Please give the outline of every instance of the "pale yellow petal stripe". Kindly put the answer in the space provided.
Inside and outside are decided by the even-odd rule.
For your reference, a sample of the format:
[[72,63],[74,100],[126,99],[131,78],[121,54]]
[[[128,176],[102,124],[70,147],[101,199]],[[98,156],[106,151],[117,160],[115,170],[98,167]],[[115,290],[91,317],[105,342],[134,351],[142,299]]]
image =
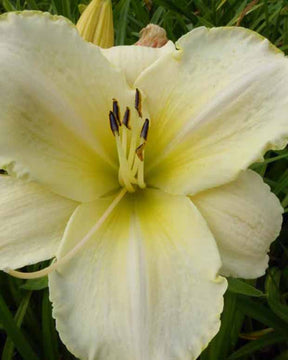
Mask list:
[[192,200],[203,215],[216,239],[223,265],[221,270],[223,275],[245,278],[256,278],[263,275],[268,265],[268,257],[267,253],[271,244],[279,234],[281,227],[283,210],[278,199],[270,190],[259,175],[249,170],[241,174],[237,180],[229,184],[204,192],[192,197]]
[[1,175],[0,178],[0,269],[4,269],[8,267],[13,269],[18,268],[52,258],[56,253],[67,223],[70,217],[78,204],[74,201],[68,200],[52,193],[36,183],[25,183],[19,180],[6,176]]
[[[74,354],[82,359],[96,360],[124,360],[195,359],[219,329],[219,316],[222,310],[223,302],[222,297],[227,285],[223,278],[217,277],[220,261],[215,241],[200,214],[188,198],[173,196],[154,190],[146,190],[137,194],[126,196],[83,250],[76,257],[48,277],[57,329],[64,343]],[[111,203],[111,199],[103,199],[92,203],[81,205],[74,214],[66,231],[60,254],[60,258],[84,236]]]
[[134,104],[134,92],[129,88],[124,75],[119,69],[113,68],[97,47],[84,41],[70,22],[61,17],[54,17],[46,13],[30,12],[21,12],[0,16],[0,87],[1,91],[0,106],[0,167],[9,164],[8,168],[11,173],[20,176],[30,177],[46,185],[59,194],[81,201],[92,200],[118,187],[117,175],[117,154],[115,150],[115,142],[109,126],[109,112],[112,107],[112,99],[116,97],[123,106]]
[[271,45],[268,41],[250,30],[239,28],[216,28],[212,29],[198,28],[181,38],[176,45],[179,50],[165,56],[152,66],[137,80],[136,85],[147,94],[147,102],[153,123],[151,130],[149,143],[146,148],[147,173],[146,178],[148,183],[174,193],[194,194],[200,191],[229,182],[237,177],[241,171],[257,160],[269,149],[282,147],[286,144],[288,133],[288,81],[288,61],[281,52]]

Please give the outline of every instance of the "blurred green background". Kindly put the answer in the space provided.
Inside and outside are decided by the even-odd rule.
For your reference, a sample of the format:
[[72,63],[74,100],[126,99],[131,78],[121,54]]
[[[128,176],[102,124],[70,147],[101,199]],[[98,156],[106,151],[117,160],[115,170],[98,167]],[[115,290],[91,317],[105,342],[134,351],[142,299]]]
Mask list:
[[[272,245],[270,255],[270,265],[265,276],[254,281],[245,281],[238,279],[229,279],[229,289],[225,296],[225,307],[222,317],[222,325],[220,331],[201,356],[199,360],[288,360],[288,224],[287,220],[288,206],[288,149],[275,152],[269,152],[264,163],[252,165],[253,169],[261,174],[281,201],[285,211],[282,231],[279,237]],[[183,34],[198,26],[243,26],[258,32],[266,37],[284,52],[288,52],[288,0],[256,0],[252,1],[230,0],[144,0],[121,0],[113,2],[115,33],[115,45],[132,44],[137,41],[139,31],[149,23],[155,23],[165,28],[169,38],[174,41]],[[24,281],[12,278],[1,272],[0,277],[0,355],[2,360],[18,359],[31,360],[62,360],[75,359],[60,341],[51,316],[51,306],[48,295],[47,279]],[[28,9],[36,9],[66,16],[75,23],[79,17],[79,4],[84,4],[88,1],[80,0],[0,0],[0,12]],[[28,267],[28,270],[33,271],[48,264],[44,263]]]

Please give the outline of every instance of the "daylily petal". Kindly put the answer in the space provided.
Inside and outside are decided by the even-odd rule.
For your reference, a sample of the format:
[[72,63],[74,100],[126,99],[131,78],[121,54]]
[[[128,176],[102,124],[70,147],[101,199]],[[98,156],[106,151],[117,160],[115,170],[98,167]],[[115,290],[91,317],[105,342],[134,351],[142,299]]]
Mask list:
[[66,225],[69,218],[78,204],[77,203],[54,194],[47,190],[43,187],[35,183],[26,183],[8,176],[1,175],[0,181],[0,269],[4,269],[7,267],[15,269],[26,265],[35,263],[52,258],[56,253]]
[[255,278],[263,275],[268,265],[268,258],[267,253],[271,244],[279,234],[281,227],[283,210],[278,199],[270,190],[259,175],[250,170],[242,173],[237,180],[229,184],[203,192],[191,198],[205,218],[210,228],[216,239],[223,264],[222,273],[227,276],[232,276],[244,278]]
[[149,142],[146,147],[147,183],[174,193],[194,194],[200,191],[232,181],[253,162],[261,160],[264,153],[271,148],[281,148],[286,144],[288,136],[288,61],[281,52],[271,45],[268,40],[249,30],[241,28],[216,28],[212,29],[198,28],[181,38],[176,45],[180,50],[161,58],[137,79],[136,85],[146,93],[152,122]]
[[139,75],[146,69],[158,60],[158,59],[167,54],[175,51],[175,45],[170,40],[166,45],[160,48],[156,48],[141,46],[132,45],[130,46],[118,46],[107,49],[102,49],[102,52],[112,64],[122,69],[126,76],[127,82],[132,86],[136,80]]
[[39,12],[10,13],[0,17],[0,85],[1,89],[0,108],[0,167],[9,164],[8,168],[11,173],[16,172],[18,177],[28,173],[30,177],[50,187],[53,191],[70,198],[83,201],[92,200],[117,187],[117,154],[115,150],[115,143],[109,127],[108,113],[112,106],[112,98],[116,98],[123,104],[128,105],[133,104],[134,94],[126,82],[124,74],[110,64],[97,47],[84,41],[71,23],[63,18]]
[[[135,195],[128,195],[123,199],[102,227],[76,257],[49,276],[50,291],[57,328],[64,343],[74,354],[82,359],[96,360],[156,360],[195,359],[219,329],[219,315],[222,310],[222,296],[226,288],[226,279],[217,276],[220,262],[215,241],[201,215],[188,198],[169,195],[156,190],[146,190]],[[105,199],[79,206],[67,228],[61,249],[60,258],[87,233],[111,202],[111,199]]]

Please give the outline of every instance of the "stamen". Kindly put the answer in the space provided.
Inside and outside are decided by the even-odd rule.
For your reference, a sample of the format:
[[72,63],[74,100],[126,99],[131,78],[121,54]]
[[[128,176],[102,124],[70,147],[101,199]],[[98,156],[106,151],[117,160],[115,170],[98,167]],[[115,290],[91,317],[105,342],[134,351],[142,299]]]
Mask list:
[[143,141],[136,149],[136,153],[139,159],[143,162],[144,160],[144,147],[145,147],[148,136],[149,128],[149,119],[145,119],[145,121],[142,127],[140,135],[140,138],[144,140]]
[[134,161],[135,155],[135,149],[137,145],[137,138],[138,140],[137,132],[133,130],[130,142],[130,149],[128,157],[128,162],[130,169],[132,166]]
[[136,88],[135,99],[135,108],[137,111],[140,118],[142,118],[142,107],[141,98],[141,94],[138,88]]
[[130,108],[128,107],[126,107],[126,110],[123,118],[122,123],[124,126],[122,130],[122,146],[124,153],[124,154],[126,158],[127,150],[127,131],[128,129],[131,130],[130,123]]
[[149,120],[146,118],[142,128],[141,130],[140,137],[144,139],[146,141],[147,141],[149,128]]
[[128,164],[126,156],[124,154],[121,142],[120,137],[118,134],[116,137],[116,142],[120,167],[119,172],[119,176],[121,176],[121,180],[123,181],[125,185],[127,190],[130,192],[134,192],[135,190],[131,183],[132,179],[131,173],[129,169],[130,169]]
[[130,111],[129,107],[126,107],[126,110],[122,121],[123,125],[125,125],[126,128],[131,129],[130,124]]
[[130,121],[131,112],[129,107],[126,108],[121,124],[125,125],[120,128],[119,122],[120,112],[120,108],[116,99],[113,99],[113,111],[109,112],[110,126],[112,131],[115,136],[119,162],[119,169],[118,176],[120,185],[126,188],[130,193],[135,191],[134,185],[144,188],[146,186],[144,180],[144,150],[148,136],[150,122],[147,117],[143,123],[142,116],[142,111],[141,94],[138,88],[136,89],[135,96],[135,108],[138,114],[138,121],[133,121],[133,130]]
[[34,279],[39,278],[45,276],[49,274],[53,271],[57,270],[57,268],[73,258],[83,247],[103,224],[124,196],[127,191],[124,187],[119,193],[96,223],[84,237],[80,242],[58,261],[56,259],[51,265],[44,269],[38,271],[27,273],[10,269],[6,269],[5,272],[14,277],[24,279]]
[[117,121],[119,127],[121,126],[120,115],[120,111],[118,103],[119,102],[115,99],[113,99],[113,112]]
[[138,186],[143,189],[144,187],[145,189],[146,185],[144,181],[144,161],[141,161],[138,168],[137,178],[138,182]]
[[140,160],[141,161],[143,162],[144,158],[144,154],[143,153],[145,145],[145,142],[143,143],[136,148],[136,153],[138,157]]
[[135,177],[137,174],[138,168],[141,161],[138,157],[137,155],[134,160],[133,166],[132,169],[132,175]]
[[127,151],[127,132],[128,130],[125,126],[122,131],[122,144],[123,152],[126,159]]
[[118,135],[119,137],[119,127],[117,123],[117,121],[115,115],[111,110],[109,113],[110,127],[114,136]]
[[144,149],[145,144],[143,144],[139,146],[143,147],[142,148],[142,153],[141,155],[143,160],[141,160],[138,156],[136,157],[133,165],[132,172],[133,176],[136,176],[137,173],[137,183],[139,187],[143,189],[144,187],[145,189],[146,185],[144,181],[144,153]]

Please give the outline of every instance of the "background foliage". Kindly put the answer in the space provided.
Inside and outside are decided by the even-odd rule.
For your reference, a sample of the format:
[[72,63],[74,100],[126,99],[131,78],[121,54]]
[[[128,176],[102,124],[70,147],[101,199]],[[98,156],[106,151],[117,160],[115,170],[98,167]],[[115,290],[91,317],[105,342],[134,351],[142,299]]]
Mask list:
[[[270,266],[265,276],[254,281],[245,281],[238,279],[229,279],[229,289],[225,297],[225,309],[222,315],[222,326],[220,331],[201,356],[199,360],[288,360],[288,224],[287,220],[288,206],[288,149],[275,152],[269,152],[264,163],[253,165],[253,169],[260,173],[281,201],[285,210],[283,228],[279,237],[272,245],[270,255]],[[286,53],[288,49],[288,0],[256,0],[250,1],[232,0],[121,0],[113,1],[116,44],[131,44],[137,41],[139,31],[150,22],[158,24],[165,28],[170,39],[174,40],[193,28],[204,25],[208,27],[217,26],[244,26],[256,31],[265,36]],[[30,360],[64,360],[75,359],[62,344],[55,329],[54,322],[51,316],[51,306],[48,295],[47,279],[24,281],[8,277],[5,273],[0,273],[0,352],[1,360],[19,359]],[[79,4],[88,2],[84,0],[0,0],[0,12],[28,9],[35,9],[63,15],[75,22],[79,16]],[[43,264],[28,267],[31,272],[44,266]]]

